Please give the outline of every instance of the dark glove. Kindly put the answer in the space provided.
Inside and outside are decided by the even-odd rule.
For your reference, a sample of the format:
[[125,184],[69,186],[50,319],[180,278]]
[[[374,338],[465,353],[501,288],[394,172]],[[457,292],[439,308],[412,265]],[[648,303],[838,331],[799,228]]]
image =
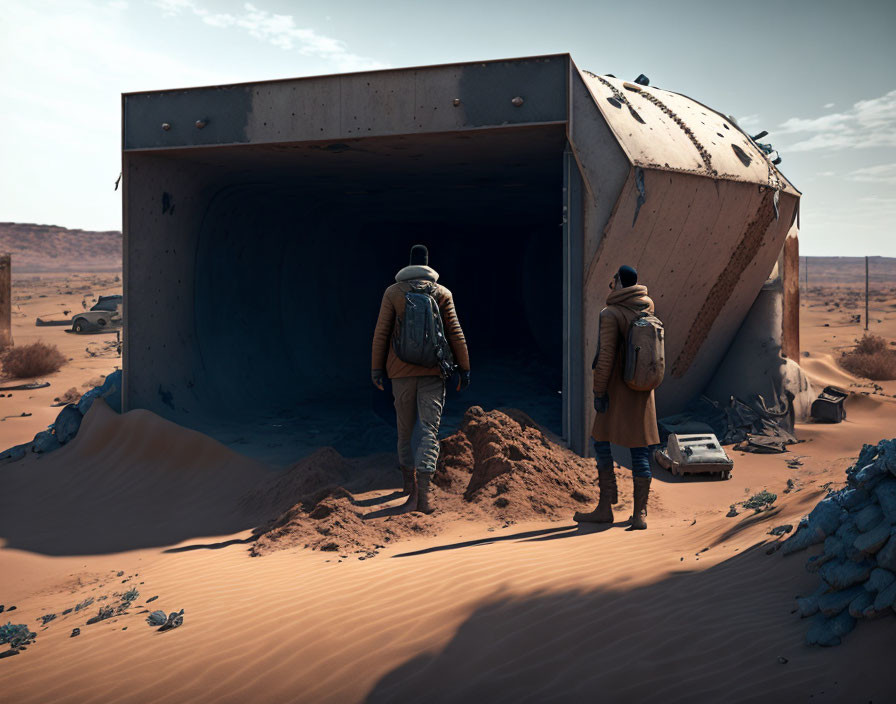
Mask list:
[[371,380],[374,385],[380,390],[384,390],[384,371],[379,369],[375,369],[371,371]]
[[602,396],[594,395],[594,408],[596,412],[600,414],[608,411],[609,403],[609,397],[607,393]]
[[461,391],[465,390],[470,384],[470,370],[461,370],[458,374],[458,382],[456,390]]

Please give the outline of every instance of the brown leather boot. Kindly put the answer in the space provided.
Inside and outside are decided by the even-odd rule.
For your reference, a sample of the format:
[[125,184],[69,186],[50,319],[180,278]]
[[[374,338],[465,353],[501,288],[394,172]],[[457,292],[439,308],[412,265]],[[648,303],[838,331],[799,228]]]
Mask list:
[[400,466],[403,479],[403,486],[400,493],[406,495],[410,495],[416,493],[416,474],[413,467]]
[[432,472],[418,472],[417,477],[417,505],[416,510],[425,514],[431,514],[436,510],[432,504],[432,488],[431,486]]
[[647,506],[651,481],[651,477],[633,477],[633,512],[629,522],[632,530],[642,530],[647,528],[646,520],[647,510]]
[[594,510],[588,513],[578,512],[574,514],[573,520],[577,522],[602,523],[613,523],[612,505],[618,501],[618,491],[616,481],[614,464],[602,466],[598,465],[599,502]]

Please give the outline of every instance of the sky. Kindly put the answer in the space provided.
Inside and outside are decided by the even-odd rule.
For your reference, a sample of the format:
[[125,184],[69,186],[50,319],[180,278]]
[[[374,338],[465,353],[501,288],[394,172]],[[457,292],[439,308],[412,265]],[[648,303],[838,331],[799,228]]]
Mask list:
[[630,79],[644,72],[655,86],[682,93],[737,119],[747,131],[769,130],[769,140],[783,157],[782,171],[802,192],[800,249],[805,255],[896,255],[896,4],[893,0],[708,2],[703,0],[641,0],[634,2],[494,0],[313,2],[281,0],[1,0],[0,23],[0,221],[31,222],[100,230],[121,229],[121,192],[113,189],[120,170],[120,94],[127,92],[409,66],[569,52],[580,68]]

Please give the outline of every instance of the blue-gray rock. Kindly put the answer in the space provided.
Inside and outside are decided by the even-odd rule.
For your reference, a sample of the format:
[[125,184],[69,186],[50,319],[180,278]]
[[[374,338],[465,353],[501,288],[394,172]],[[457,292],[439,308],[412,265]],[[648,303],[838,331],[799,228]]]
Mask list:
[[845,512],[833,498],[829,497],[819,502],[809,514],[808,519],[808,524],[810,529],[814,529],[825,537],[834,533],[839,527]]
[[156,610],[151,613],[146,619],[149,625],[154,627],[161,626],[167,622],[167,616],[165,612],[160,610]]
[[825,564],[836,557],[825,552],[809,557],[806,563],[806,571],[810,573],[817,573],[824,564]]
[[56,438],[61,444],[65,444],[75,436],[81,423],[83,416],[75,404],[68,404],[59,413],[54,423],[54,427]]
[[878,592],[874,600],[873,607],[875,611],[880,612],[893,606],[896,601],[896,581],[882,590]]
[[863,445],[856,463],[852,469],[856,471],[867,465],[872,463],[877,457],[879,453],[879,444],[877,445],[863,444]]
[[890,524],[885,520],[881,520],[876,527],[869,531],[860,535],[854,542],[853,545],[857,550],[867,555],[875,554],[887,541],[889,537],[891,528]]
[[890,477],[883,480],[876,486],[874,491],[877,500],[888,522],[892,524],[896,524],[896,478]]
[[842,637],[849,633],[855,626],[855,619],[845,610],[838,615],[830,618],[820,614],[815,617],[807,633],[806,640],[807,644],[827,647],[839,645]]
[[802,619],[813,615],[817,613],[819,609],[819,598],[829,591],[825,584],[821,583],[812,594],[804,597],[797,597],[796,601],[797,609]]
[[878,567],[873,569],[867,581],[865,582],[864,587],[867,591],[875,593],[880,591],[896,581],[896,574],[884,568]]
[[848,609],[850,615],[857,619],[867,617],[868,611],[872,606],[874,601],[874,595],[864,589],[858,588],[863,592],[849,603]]
[[855,514],[855,524],[857,529],[861,532],[866,532],[877,526],[883,518],[883,513],[879,505],[875,503],[871,503],[860,511]]
[[[834,534],[841,525],[841,521],[848,516],[847,512],[840,506],[835,497],[831,496],[824,499],[817,504],[806,519],[801,521],[795,533],[782,544],[782,554],[790,554],[821,542],[829,535]],[[851,544],[854,537],[848,542]]]
[[889,440],[881,441],[878,446],[879,454],[878,461],[886,467],[896,477],[896,439]]
[[59,448],[61,445],[52,430],[45,430],[36,434],[30,446],[31,451],[37,453],[47,453]]
[[100,391],[101,387],[95,387],[82,395],[77,404],[77,409],[84,415],[86,415],[95,399],[100,397]]
[[864,488],[848,488],[841,491],[838,496],[838,501],[842,507],[850,511],[855,511],[859,510],[869,503],[870,497],[869,493]]
[[827,616],[835,616],[845,609],[849,607],[853,600],[861,596],[869,596],[868,592],[865,591],[861,585],[857,585],[845,590],[830,592],[818,598],[818,606],[821,613]]
[[855,541],[861,534],[856,527],[851,515],[840,527],[835,534],[842,542],[844,557],[858,561],[864,560],[864,555],[854,547]]
[[121,413],[122,370],[117,370],[107,376],[100,390],[101,396],[110,408],[118,413]]
[[21,459],[30,451],[31,443],[26,443],[18,445],[9,448],[0,455],[0,463],[7,462],[14,462]]
[[825,539],[824,535],[810,528],[808,524],[801,524],[795,533],[785,540],[782,545],[782,553],[786,555],[803,550],[815,544],[821,543]]
[[866,581],[873,566],[870,562],[857,563],[849,560],[834,560],[822,566],[819,572],[823,580],[835,590],[841,590]]
[[836,535],[825,538],[824,544],[824,554],[832,558],[842,559],[846,557],[846,550],[842,538]]
[[879,551],[876,557],[878,566],[886,569],[892,572],[896,573],[896,528],[890,531],[890,536],[887,542]]
[[860,487],[864,487],[870,490],[877,482],[884,478],[888,470],[884,463],[876,461],[859,470],[855,475],[855,480]]

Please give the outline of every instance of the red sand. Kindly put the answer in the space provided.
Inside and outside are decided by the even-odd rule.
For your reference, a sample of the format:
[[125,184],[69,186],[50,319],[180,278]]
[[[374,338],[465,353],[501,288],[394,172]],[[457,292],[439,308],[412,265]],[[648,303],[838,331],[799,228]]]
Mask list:
[[[322,506],[350,507],[357,516],[395,507],[398,475],[389,456],[349,462],[325,450],[277,482],[266,468],[207,438],[139,410],[119,417],[98,403],[74,442],[51,455],[0,467],[0,603],[19,607],[5,618],[30,625],[39,635],[26,652],[0,661],[0,692],[12,702],[281,702],[478,701],[797,702],[889,701],[896,689],[892,658],[893,617],[862,624],[836,649],[815,649],[803,645],[807,624],[792,613],[794,596],[814,590],[818,578],[804,570],[805,555],[766,554],[772,526],[797,522],[831,486],[842,485],[845,469],[864,443],[895,435],[896,405],[893,382],[879,390],[837,368],[834,355],[861,331],[844,321],[825,329],[827,311],[807,307],[803,317],[804,362],[815,383],[855,384],[846,422],[836,425],[800,424],[796,432],[805,442],[778,456],[736,454],[731,481],[674,481],[661,472],[654,481],[648,531],[573,525],[574,492],[593,495],[588,463],[569,457],[512,414],[475,416],[461,435],[446,440],[437,496],[444,508],[434,516],[385,515],[364,521],[364,527],[403,526],[378,555],[282,548],[252,559],[253,529],[265,519],[300,507],[290,519],[329,521],[309,515]],[[109,597],[134,584],[141,594],[129,613],[89,626],[91,610],[61,614],[87,597]],[[779,495],[771,511],[726,518],[727,508],[764,488]],[[185,610],[184,626],[164,634],[147,627],[143,609]],[[311,498],[307,509],[298,499],[326,483],[352,492]],[[894,340],[896,315],[887,307],[877,332]],[[368,478],[369,486],[344,479],[349,468]],[[48,612],[58,616],[44,628],[37,619]],[[621,489],[627,493],[630,480],[620,471]],[[792,457],[802,457],[802,467],[786,467]],[[800,489],[784,493],[789,479]],[[270,547],[283,543],[269,532]]]

